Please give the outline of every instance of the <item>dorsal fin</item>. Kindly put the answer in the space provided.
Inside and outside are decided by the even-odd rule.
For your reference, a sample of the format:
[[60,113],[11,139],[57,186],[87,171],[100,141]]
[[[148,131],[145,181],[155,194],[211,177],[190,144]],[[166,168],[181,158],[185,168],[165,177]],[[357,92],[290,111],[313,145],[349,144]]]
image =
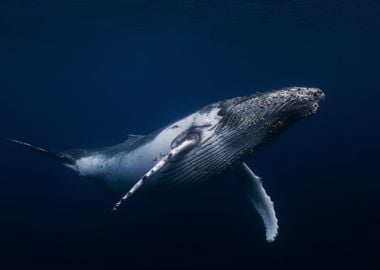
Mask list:
[[127,137],[127,141],[131,140],[135,140],[146,136],[144,135],[130,134],[128,134]]
[[126,146],[130,146],[133,145],[137,143],[141,140],[142,140],[147,136],[145,135],[140,135],[132,134],[128,134],[127,138],[124,142],[120,143]]

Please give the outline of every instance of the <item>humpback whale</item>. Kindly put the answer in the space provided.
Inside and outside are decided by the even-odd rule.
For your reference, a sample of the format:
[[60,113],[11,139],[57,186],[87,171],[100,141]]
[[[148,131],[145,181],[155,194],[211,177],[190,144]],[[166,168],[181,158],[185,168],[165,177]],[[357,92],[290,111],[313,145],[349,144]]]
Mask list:
[[324,97],[324,93],[319,88],[293,87],[289,87],[281,89],[219,101],[197,111],[148,135],[129,135],[126,141],[116,145],[95,149],[79,149],[60,152],[55,152],[14,139],[6,138],[12,142],[45,154],[59,161],[64,165],[77,172],[81,176],[93,179],[109,189],[124,196],[113,207],[114,211],[127,199],[134,194],[162,194],[192,189],[229,171],[233,173],[235,180],[239,182],[243,192],[262,218],[266,229],[266,239],[270,242],[274,240],[278,232],[278,224],[272,200],[267,194],[263,186],[262,180],[246,165],[245,160],[259,148],[281,133],[294,123],[315,113]]

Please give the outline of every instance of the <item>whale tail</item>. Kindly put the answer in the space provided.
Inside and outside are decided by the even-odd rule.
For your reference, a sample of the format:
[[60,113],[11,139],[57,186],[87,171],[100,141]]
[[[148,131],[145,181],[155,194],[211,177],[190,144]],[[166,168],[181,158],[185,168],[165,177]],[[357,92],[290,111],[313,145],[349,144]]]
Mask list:
[[74,156],[67,153],[57,152],[52,151],[24,142],[15,139],[7,138],[3,138],[6,140],[12,143],[14,143],[23,146],[36,152],[38,152],[50,157],[54,159],[59,161],[65,165],[69,167],[71,167],[75,164],[76,158],[74,158]]

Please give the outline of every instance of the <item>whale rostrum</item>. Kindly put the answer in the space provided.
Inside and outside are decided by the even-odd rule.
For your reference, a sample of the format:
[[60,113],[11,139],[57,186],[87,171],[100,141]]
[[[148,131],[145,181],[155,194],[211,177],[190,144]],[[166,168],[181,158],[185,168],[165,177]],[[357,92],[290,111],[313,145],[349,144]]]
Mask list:
[[253,206],[257,210],[263,221],[266,229],[266,237],[267,241],[273,241],[278,233],[278,222],[272,201],[265,191],[261,179],[248,167],[245,160],[259,148],[281,133],[294,123],[310,116],[316,112],[325,95],[319,88],[293,87],[288,87],[281,89],[220,101],[207,106],[181,119],[147,135],[129,135],[126,141],[112,146],[95,149],[79,149],[60,152],[54,152],[17,140],[8,138],[9,141],[47,155],[59,161],[66,166],[76,171],[81,176],[95,180],[111,190],[124,196],[113,206],[113,211],[120,207],[121,203],[134,194],[164,194],[175,192],[192,190],[212,179],[216,179],[227,172],[231,172],[234,176],[234,180],[239,182],[243,192]]

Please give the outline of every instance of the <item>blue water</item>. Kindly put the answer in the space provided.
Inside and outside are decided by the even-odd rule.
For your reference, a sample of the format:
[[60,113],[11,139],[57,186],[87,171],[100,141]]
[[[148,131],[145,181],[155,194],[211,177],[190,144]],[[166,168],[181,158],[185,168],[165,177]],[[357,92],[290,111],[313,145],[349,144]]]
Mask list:
[[156,199],[132,198],[116,214],[109,211],[119,198],[91,181],[81,178],[52,160],[4,142],[0,142],[0,211],[0,269],[264,269],[380,269],[380,225],[379,140],[380,2],[368,0],[356,1],[116,1],[0,1],[0,134],[58,150],[109,145],[122,141],[129,134],[146,134],[207,104],[222,99],[293,85],[319,87],[326,92],[326,100],[316,115],[292,128],[247,161],[252,169],[263,178],[265,187],[275,203],[280,226],[279,235],[274,243],[267,243],[261,219],[241,194],[234,178],[224,177],[197,192],[184,196]]

